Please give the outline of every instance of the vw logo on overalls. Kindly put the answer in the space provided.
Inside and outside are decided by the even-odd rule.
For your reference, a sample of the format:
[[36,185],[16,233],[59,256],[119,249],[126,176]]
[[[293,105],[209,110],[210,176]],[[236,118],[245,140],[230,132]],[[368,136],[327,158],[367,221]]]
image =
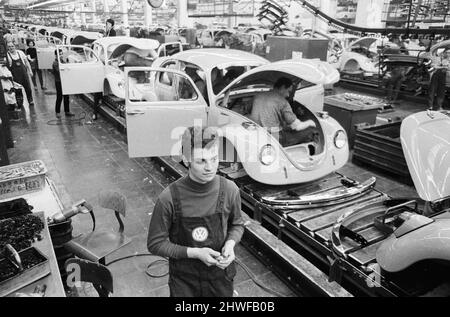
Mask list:
[[194,241],[199,242],[203,242],[207,239],[209,234],[208,230],[204,227],[199,227],[195,229],[194,229],[192,233],[192,238],[193,236]]

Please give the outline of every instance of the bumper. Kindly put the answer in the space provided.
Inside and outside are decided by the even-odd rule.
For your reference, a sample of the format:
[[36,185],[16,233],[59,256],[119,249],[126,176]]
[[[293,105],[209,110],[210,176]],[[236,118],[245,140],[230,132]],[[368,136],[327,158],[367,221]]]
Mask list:
[[376,178],[373,177],[362,183],[356,183],[343,178],[341,181],[341,186],[325,189],[318,192],[309,193],[299,196],[290,196],[286,197],[285,195],[275,196],[267,196],[261,198],[263,202],[272,206],[272,208],[279,209],[302,209],[333,205],[352,200],[363,195],[375,186]]

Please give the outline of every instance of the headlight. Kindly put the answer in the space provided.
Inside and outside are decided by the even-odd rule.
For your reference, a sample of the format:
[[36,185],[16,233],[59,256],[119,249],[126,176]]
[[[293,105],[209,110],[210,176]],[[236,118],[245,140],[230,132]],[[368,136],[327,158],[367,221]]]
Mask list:
[[347,142],[347,138],[346,133],[342,130],[340,130],[336,132],[334,139],[334,143],[336,147],[336,148],[341,149],[345,146]]
[[260,159],[261,163],[267,166],[268,166],[274,163],[276,158],[276,153],[274,148],[272,145],[268,144],[268,145],[263,146],[260,153]]

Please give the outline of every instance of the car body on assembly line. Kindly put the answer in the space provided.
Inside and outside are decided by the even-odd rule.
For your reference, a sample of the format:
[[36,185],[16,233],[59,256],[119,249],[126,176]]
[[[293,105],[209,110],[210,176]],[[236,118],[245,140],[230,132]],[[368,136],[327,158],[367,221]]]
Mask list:
[[334,65],[342,74],[355,75],[361,74],[365,77],[371,77],[378,73],[378,59],[377,61],[378,54],[373,50],[373,46],[377,43],[378,39],[373,37],[364,37],[357,40],[352,41],[348,47],[344,47]]
[[[141,95],[134,95],[135,88],[127,90],[126,106],[129,153],[130,157],[146,157],[176,155],[180,153],[179,135],[187,127],[199,124],[210,127],[218,128],[222,131],[221,152],[221,159],[226,162],[240,162],[248,175],[257,181],[265,184],[278,185],[298,184],[316,180],[342,167],[348,161],[349,151],[346,132],[339,123],[322,111],[324,98],[324,85],[335,83],[339,80],[339,73],[330,64],[316,60],[290,60],[273,63],[255,55],[241,51],[217,49],[201,49],[177,54],[169,58],[160,59],[154,64],[155,68],[131,68],[127,70],[127,86],[132,87],[140,86]],[[287,77],[294,81],[295,88],[291,97],[293,110],[302,121],[311,120],[315,122],[320,134],[319,140],[284,148],[275,137],[249,117],[254,97],[259,93],[269,91],[280,77]],[[215,88],[212,82],[212,71],[218,67],[224,77],[229,72],[239,76],[223,89]],[[206,84],[207,90],[202,92],[198,89]],[[198,85],[198,77],[202,78],[204,84]],[[154,139],[158,142],[150,142],[149,135]],[[140,82],[136,85],[136,78],[140,78]],[[186,94],[186,86],[190,87]],[[205,76],[198,76],[199,72]]]

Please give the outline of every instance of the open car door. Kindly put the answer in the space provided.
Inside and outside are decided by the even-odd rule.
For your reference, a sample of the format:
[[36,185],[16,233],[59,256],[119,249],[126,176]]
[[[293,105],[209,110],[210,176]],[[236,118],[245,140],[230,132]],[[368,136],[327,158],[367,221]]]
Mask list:
[[62,45],[61,41],[57,38],[46,36],[41,35],[35,37],[36,48],[37,54],[38,68],[42,70],[43,69],[52,69],[52,66],[55,59],[55,55],[56,45]]
[[89,47],[73,45],[65,45],[61,46],[57,46],[58,50],[58,58],[60,70],[61,81],[63,94],[65,95],[94,93],[103,91],[103,84],[105,76],[104,64],[100,60]]
[[[181,154],[181,136],[187,127],[196,126],[205,126],[207,122],[207,105],[198,89],[190,78],[184,73],[174,69],[139,67],[131,67],[125,69],[126,87],[126,117],[129,157],[138,157],[176,156]],[[160,78],[168,79],[166,84],[171,86],[172,95],[164,94],[164,98],[157,92]]]

